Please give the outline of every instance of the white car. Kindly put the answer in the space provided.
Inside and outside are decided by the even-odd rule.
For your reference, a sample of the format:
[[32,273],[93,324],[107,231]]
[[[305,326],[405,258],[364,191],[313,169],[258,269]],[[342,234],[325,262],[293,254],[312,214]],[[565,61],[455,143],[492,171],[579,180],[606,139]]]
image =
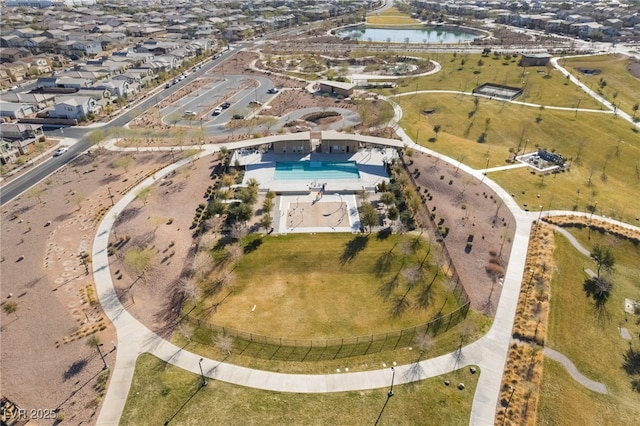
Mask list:
[[194,111],[188,110],[186,111],[185,111],[184,115],[187,116],[195,116],[198,114]]
[[64,147],[56,150],[53,155],[55,157],[60,156],[67,152],[68,150],[68,148]]
[[223,109],[220,105],[213,110],[212,115],[216,116],[221,114],[223,111]]

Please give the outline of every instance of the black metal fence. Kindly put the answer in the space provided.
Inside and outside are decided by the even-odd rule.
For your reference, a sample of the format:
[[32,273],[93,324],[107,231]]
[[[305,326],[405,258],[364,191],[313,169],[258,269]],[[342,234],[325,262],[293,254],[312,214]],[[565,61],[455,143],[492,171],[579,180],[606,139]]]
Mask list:
[[194,339],[200,343],[209,344],[213,341],[211,334],[223,335],[234,339],[232,353],[262,359],[289,361],[318,361],[352,357],[371,354],[416,345],[416,334],[425,333],[435,336],[448,330],[466,317],[469,307],[468,302],[452,312],[445,314],[439,314],[430,321],[413,327],[389,332],[365,336],[325,339],[296,339],[272,337],[212,324],[189,316],[185,318],[188,322],[201,331],[209,331],[198,338],[199,333],[195,333]]

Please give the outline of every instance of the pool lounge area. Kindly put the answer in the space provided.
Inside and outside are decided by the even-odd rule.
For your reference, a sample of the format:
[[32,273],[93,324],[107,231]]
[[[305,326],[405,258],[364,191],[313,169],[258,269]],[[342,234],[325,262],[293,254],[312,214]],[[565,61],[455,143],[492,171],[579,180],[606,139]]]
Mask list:
[[265,191],[269,190],[281,194],[291,193],[303,194],[323,188],[327,192],[350,192],[363,190],[374,191],[376,186],[383,180],[388,180],[385,164],[397,156],[395,148],[371,148],[352,153],[333,153],[329,154],[315,153],[299,156],[269,152],[264,153],[253,151],[238,154],[239,161],[246,169],[243,184],[254,178],[260,183],[260,190]]

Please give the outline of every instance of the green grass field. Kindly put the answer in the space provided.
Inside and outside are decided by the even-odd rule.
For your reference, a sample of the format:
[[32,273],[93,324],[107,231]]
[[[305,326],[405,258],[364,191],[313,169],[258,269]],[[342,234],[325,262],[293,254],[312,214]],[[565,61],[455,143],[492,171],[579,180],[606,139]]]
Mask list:
[[[144,354],[139,357],[133,381],[120,423],[124,425],[159,425],[164,424],[185,425],[226,424],[260,425],[269,424],[319,424],[369,425],[375,423],[387,398],[387,388],[350,392],[315,394],[300,394],[262,391],[229,384],[210,379],[206,387],[200,388],[200,377],[165,363],[150,355]],[[394,397],[390,399],[379,421],[379,425],[411,425],[428,423],[451,425],[468,423],[473,398],[479,373],[472,375],[467,368],[439,377],[407,385],[394,386]],[[461,392],[455,385],[462,381],[466,388]],[[442,383],[447,379],[451,381],[450,387]]]
[[[539,411],[542,424],[631,424],[640,414],[638,395],[631,390],[630,379],[622,368],[624,351],[629,348],[629,343],[620,336],[617,328],[621,325],[629,329],[637,344],[637,336],[640,328],[634,315],[624,314],[624,297],[636,299],[640,293],[640,283],[637,278],[640,274],[640,247],[607,235],[592,232],[590,241],[586,230],[570,230],[589,251],[596,243],[611,247],[617,260],[616,272],[613,276],[614,288],[610,297],[606,303],[604,311],[596,309],[591,298],[587,297],[583,289],[583,283],[586,276],[582,268],[596,269],[595,263],[575,250],[564,237],[557,235],[554,255],[557,271],[551,284],[552,296],[548,342],[548,346],[565,354],[577,367],[581,373],[594,380],[603,382],[609,391],[609,395],[600,395],[587,390],[576,383],[553,361],[545,361],[544,382]],[[584,419],[584,423],[575,416]]]
[[394,7],[393,7],[381,12],[377,12],[373,15],[367,15],[367,25],[378,25],[382,26],[393,25],[414,25],[419,24],[419,21],[401,12]]
[[492,53],[485,57],[479,54],[433,53],[429,55],[418,55],[438,62],[442,68],[439,72],[431,75],[418,77],[408,77],[398,80],[398,86],[394,89],[385,89],[380,92],[387,95],[395,93],[412,92],[422,90],[449,90],[470,92],[475,87],[485,83],[492,83],[521,88],[525,91],[516,101],[552,106],[571,108],[598,109],[605,109],[602,105],[593,99],[555,70],[549,70],[545,67],[534,67],[522,68],[518,64],[520,58],[511,56],[506,59],[502,56],[496,57]]
[[[635,77],[627,70],[631,59],[623,56],[605,55],[579,58],[571,58],[563,60],[559,63],[593,90],[599,91],[601,95],[627,113],[633,116],[633,106],[640,102],[640,79]],[[579,71],[579,68],[590,69],[599,69],[601,73],[597,75],[588,75]],[[607,84],[600,88],[602,79]],[[640,116],[640,110],[635,114]]]
[[[443,275],[431,260],[437,248],[428,253],[428,244],[420,237],[421,246],[414,254],[403,255],[404,245],[416,240],[416,236],[404,236],[392,235],[385,239],[379,239],[374,235],[356,237],[350,234],[325,234],[295,234],[255,239],[259,247],[241,258],[234,270],[234,291],[207,320],[216,324],[273,337],[308,339],[363,336],[397,330],[428,322],[441,310],[444,314],[459,308],[455,298],[448,296],[443,284]],[[409,291],[402,270],[410,265],[419,265],[426,258],[422,269],[423,278],[417,286]],[[409,305],[399,316],[391,313],[394,301],[404,295]],[[424,308],[416,301],[421,291],[429,289],[430,301]],[[379,295],[382,289],[390,289],[386,297]],[[382,269],[383,259],[388,259],[388,265]],[[200,305],[206,308],[210,303],[206,302]]]
[[[551,110],[512,105],[486,99],[480,100],[476,109],[472,97],[452,94],[407,95],[396,99],[405,111],[400,125],[422,145],[442,153],[478,169],[485,168],[489,156],[489,167],[505,165],[512,155],[509,150],[523,149],[527,142],[527,152],[535,151],[537,147],[553,150],[571,160],[571,171],[543,178],[532,174],[527,168],[490,173],[489,177],[515,196],[522,205],[537,206],[542,203],[546,208],[572,210],[575,204],[580,211],[598,201],[599,212],[632,223],[640,216],[640,205],[634,202],[640,189],[640,147],[636,142],[639,136],[631,130],[630,123],[606,114]],[[435,142],[428,141],[436,136],[433,127],[440,124],[441,129]],[[425,116],[420,112],[425,109],[436,109],[435,114]],[[480,144],[478,140],[483,131],[486,135],[486,141]]]

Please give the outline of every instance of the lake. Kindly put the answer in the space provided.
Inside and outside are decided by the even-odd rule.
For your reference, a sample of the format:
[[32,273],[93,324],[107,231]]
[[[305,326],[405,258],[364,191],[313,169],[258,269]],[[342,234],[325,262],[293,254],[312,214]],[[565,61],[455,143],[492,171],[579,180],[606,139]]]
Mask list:
[[457,30],[451,27],[425,27],[425,29],[373,28],[356,28],[346,29],[338,32],[336,36],[353,38],[362,41],[401,43],[411,43],[415,44],[422,43],[436,44],[447,43],[459,43],[472,41],[480,35],[461,30]]

